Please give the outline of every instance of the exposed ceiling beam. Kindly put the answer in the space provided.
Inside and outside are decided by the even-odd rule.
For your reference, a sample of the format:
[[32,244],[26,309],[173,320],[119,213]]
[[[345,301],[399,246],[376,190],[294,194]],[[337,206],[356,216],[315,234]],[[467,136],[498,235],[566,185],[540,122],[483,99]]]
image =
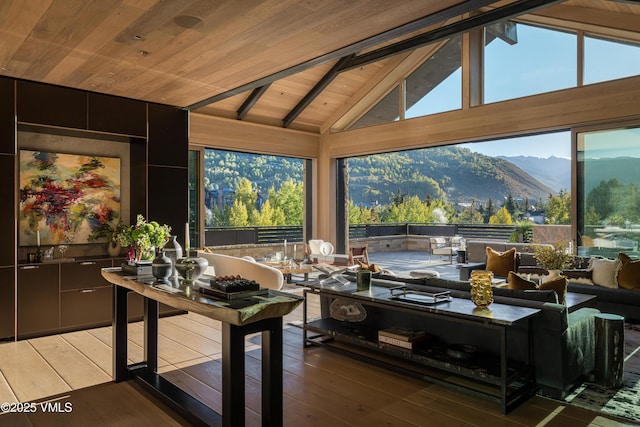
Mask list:
[[565,0],[521,0],[514,3],[476,15],[422,34],[361,55],[352,55],[342,58],[291,111],[283,120],[283,127],[288,127],[295,119],[321,92],[339,73],[363,66],[403,52],[412,50],[468,31],[515,17],[539,8],[547,7],[553,4],[561,2]]
[[496,0],[468,0],[461,3],[395,28],[336,50],[254,81],[208,98],[188,106],[184,109],[191,111],[213,103],[265,85],[301,72],[321,64],[335,60],[373,47],[378,45],[450,19],[475,11],[496,2]]
[[532,11],[536,9],[547,7],[565,1],[563,0],[521,0],[511,4],[485,12],[411,38],[384,47],[358,56],[354,57],[350,63],[345,65],[341,71],[345,71],[363,66],[370,63],[382,60],[390,56],[417,48],[443,39],[497,22],[515,17]]
[[272,83],[269,83],[254,89],[237,111],[237,119],[242,120],[246,115],[249,111],[266,91]]
[[287,115],[283,120],[283,127],[288,127],[298,116],[340,73],[341,68],[351,60],[356,55],[349,55],[349,56],[341,58],[303,98]]

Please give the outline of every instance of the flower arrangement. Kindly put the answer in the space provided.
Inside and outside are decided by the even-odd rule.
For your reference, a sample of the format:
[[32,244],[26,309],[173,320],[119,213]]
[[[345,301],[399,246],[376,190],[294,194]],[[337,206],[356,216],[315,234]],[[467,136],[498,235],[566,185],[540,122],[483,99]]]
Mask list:
[[147,222],[143,215],[137,214],[136,224],[129,227],[124,227],[117,235],[117,239],[122,247],[129,247],[127,254],[127,261],[131,261],[138,262],[143,259],[150,259],[154,256],[153,249],[158,249],[163,247],[170,238],[171,227],[165,224],[161,225],[155,221]]
[[548,270],[563,270],[570,266],[570,265],[573,260],[573,254],[567,250],[567,244],[561,241],[552,246],[534,245],[533,249],[534,251],[534,257],[540,265],[542,267]]

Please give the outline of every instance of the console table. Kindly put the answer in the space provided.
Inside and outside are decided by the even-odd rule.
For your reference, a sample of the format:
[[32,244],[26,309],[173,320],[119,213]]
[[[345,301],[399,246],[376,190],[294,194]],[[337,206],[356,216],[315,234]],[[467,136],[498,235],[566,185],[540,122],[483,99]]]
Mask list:
[[[186,286],[176,281],[167,285],[157,284],[153,276],[124,276],[119,267],[102,269],[101,275],[113,285],[113,378],[115,382],[136,378],[151,390],[169,398],[194,424],[201,425],[243,426],[245,421],[245,372],[244,361],[245,335],[262,332],[262,426],[282,426],[283,418],[282,317],[295,309],[303,301],[301,296],[270,290],[267,295],[250,297],[229,302],[206,296],[198,292],[197,286]],[[222,322],[222,415],[216,412],[157,374],[158,340],[158,302],[182,310],[194,312]],[[127,365],[127,295],[130,291],[144,296],[144,362]]]
[[[320,281],[305,284],[303,312],[303,336],[304,346],[317,345],[324,346],[390,369],[444,385],[498,402],[501,410],[505,414],[531,396],[536,391],[532,359],[532,344],[529,331],[531,319],[539,313],[540,309],[493,303],[486,309],[478,309],[471,300],[452,298],[436,303],[411,303],[394,296],[387,287],[373,286],[367,291],[357,291],[354,283],[344,284],[333,281]],[[378,330],[394,326],[426,331],[428,335],[433,332],[434,324],[438,333],[445,336],[456,328],[471,337],[483,331],[495,341],[495,347],[469,361],[447,357],[447,347],[435,341],[413,351],[380,344],[378,340]],[[339,301],[346,307],[346,316],[337,316],[336,310],[326,310],[323,318],[311,320],[307,318],[307,294],[317,294],[325,303]],[[526,337],[526,360],[512,360],[508,355],[507,331],[514,327]],[[367,318],[362,310],[374,312]],[[355,314],[351,320],[340,317],[348,317],[349,313]]]

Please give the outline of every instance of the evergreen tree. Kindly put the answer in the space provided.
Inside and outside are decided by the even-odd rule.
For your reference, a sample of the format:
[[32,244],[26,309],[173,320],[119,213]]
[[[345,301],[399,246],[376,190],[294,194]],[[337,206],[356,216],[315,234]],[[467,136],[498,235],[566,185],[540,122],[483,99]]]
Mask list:
[[487,202],[487,205],[483,214],[483,222],[485,223],[489,223],[490,218],[496,214],[496,208],[492,199],[490,197]]
[[503,206],[505,207],[511,216],[513,216],[516,212],[517,208],[513,197],[511,193],[509,193],[505,202]]

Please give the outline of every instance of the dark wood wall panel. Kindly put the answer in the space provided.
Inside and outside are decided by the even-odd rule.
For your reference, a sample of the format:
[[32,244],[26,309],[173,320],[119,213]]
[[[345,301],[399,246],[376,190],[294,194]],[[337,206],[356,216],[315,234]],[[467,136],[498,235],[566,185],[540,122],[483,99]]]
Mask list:
[[188,112],[172,107],[156,104],[149,104],[148,108],[149,112],[148,161],[149,165],[160,165],[184,167],[188,167]]
[[6,339],[14,336],[14,323],[15,307],[14,303],[15,297],[15,289],[14,285],[15,271],[14,265],[9,267],[0,267],[0,339]]
[[187,196],[188,174],[187,168],[164,167],[149,165],[148,170],[149,179],[148,200],[149,218],[160,223],[166,223],[172,227],[172,234],[177,235],[180,243],[184,242],[185,226],[187,219]]
[[15,103],[14,92],[14,80],[6,78],[0,78],[0,153],[15,154],[15,113],[14,109]]
[[93,93],[88,93],[88,129],[93,130],[123,134],[143,137],[147,136],[146,102],[106,95]]
[[7,266],[15,264],[15,253],[16,247],[15,239],[16,235],[15,206],[13,202],[15,189],[15,176],[13,172],[15,161],[15,156],[7,154],[0,154],[0,171],[2,171],[2,180],[0,180],[0,209],[0,266]]
[[87,129],[87,92],[62,87],[39,83],[17,80],[17,117],[19,122],[31,123],[56,126],[79,129]]
[[135,223],[136,215],[138,214],[147,215],[147,165],[146,160],[147,152],[147,148],[146,140],[142,140],[134,139],[130,145],[130,160],[131,164],[130,177],[130,213],[131,223]]

